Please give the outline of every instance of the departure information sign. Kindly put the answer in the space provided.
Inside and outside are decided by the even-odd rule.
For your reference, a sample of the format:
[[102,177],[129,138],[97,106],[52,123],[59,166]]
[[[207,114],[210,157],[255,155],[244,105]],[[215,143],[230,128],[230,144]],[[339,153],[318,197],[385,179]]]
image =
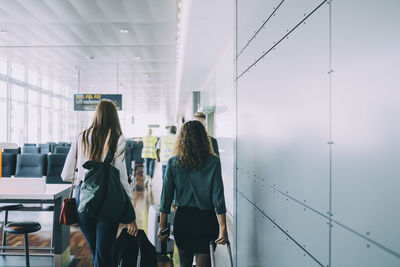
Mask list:
[[77,111],[94,111],[96,108],[99,102],[103,100],[108,100],[114,102],[118,110],[122,110],[122,95],[120,94],[75,94],[74,97],[74,110]]

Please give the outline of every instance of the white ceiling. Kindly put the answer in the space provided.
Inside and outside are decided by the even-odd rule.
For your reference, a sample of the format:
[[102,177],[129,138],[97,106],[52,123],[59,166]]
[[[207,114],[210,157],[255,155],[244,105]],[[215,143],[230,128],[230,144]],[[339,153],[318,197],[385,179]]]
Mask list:
[[[154,118],[170,121],[175,117],[175,78],[176,66],[177,4],[175,0],[26,0],[0,0],[0,30],[8,31],[0,35],[0,56],[8,58],[35,70],[72,88],[78,90],[78,68],[80,72],[80,92],[103,93],[123,93],[125,111],[128,115],[141,114]],[[127,29],[129,33],[121,33],[119,29]]]

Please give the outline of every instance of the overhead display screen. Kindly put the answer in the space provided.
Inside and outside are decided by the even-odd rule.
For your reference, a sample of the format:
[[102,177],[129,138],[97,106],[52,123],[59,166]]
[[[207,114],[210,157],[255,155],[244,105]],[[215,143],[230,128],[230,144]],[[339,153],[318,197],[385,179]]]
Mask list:
[[108,100],[114,102],[118,110],[122,110],[122,95],[120,94],[75,94],[74,97],[74,110],[77,111],[94,111],[96,108],[99,102],[103,100]]

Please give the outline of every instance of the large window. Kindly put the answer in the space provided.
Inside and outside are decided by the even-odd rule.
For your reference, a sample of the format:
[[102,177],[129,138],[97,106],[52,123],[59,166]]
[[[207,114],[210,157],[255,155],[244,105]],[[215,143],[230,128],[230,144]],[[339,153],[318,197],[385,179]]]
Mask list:
[[26,142],[37,143],[52,141],[71,141],[76,133],[77,125],[76,114],[74,114],[72,103],[73,97],[69,88],[60,83],[33,70],[28,69],[21,65],[0,58],[0,142],[14,142],[21,146]]
[[28,142],[33,143],[39,142],[38,141],[39,129],[39,105],[38,107],[39,94],[37,91],[33,90],[28,90]]
[[0,98],[0,115],[1,113],[0,120],[0,142],[6,142],[7,138],[7,101],[4,99]]
[[4,81],[0,80],[0,98],[7,99],[7,83]]
[[12,66],[12,72],[11,74],[12,78],[22,81],[26,80],[25,79],[25,76],[24,67],[15,63],[13,63]]
[[37,86],[39,85],[39,77],[37,72],[30,70],[29,69],[28,76],[28,82],[30,85]]
[[[7,83],[4,81],[0,80],[0,142],[6,142],[7,138],[7,89]],[[1,68],[2,62],[0,59],[0,70]],[[4,67],[7,68],[7,67],[8,66]]]
[[24,144],[25,128],[25,88],[17,84],[13,84],[11,88],[11,117],[10,115],[11,123],[11,142],[20,144]]

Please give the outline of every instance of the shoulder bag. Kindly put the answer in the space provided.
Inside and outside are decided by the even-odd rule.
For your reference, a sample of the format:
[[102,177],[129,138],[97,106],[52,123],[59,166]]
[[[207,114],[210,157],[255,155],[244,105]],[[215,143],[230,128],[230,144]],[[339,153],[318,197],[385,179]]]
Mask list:
[[88,161],[83,164],[83,168],[88,169],[80,189],[80,201],[78,209],[78,212],[83,213],[85,215],[95,217],[105,221],[123,223],[130,223],[135,220],[135,214],[132,203],[121,183],[119,170],[111,164],[113,157],[109,151],[104,161],[105,162]]
[[76,149],[73,179],[72,179],[69,196],[68,198],[64,198],[61,207],[60,217],[59,220],[60,224],[67,225],[69,225],[74,224],[78,222],[77,210],[76,206],[76,202],[75,198],[72,197],[74,184],[75,183],[76,173],[77,159],[78,147],[76,144]]

